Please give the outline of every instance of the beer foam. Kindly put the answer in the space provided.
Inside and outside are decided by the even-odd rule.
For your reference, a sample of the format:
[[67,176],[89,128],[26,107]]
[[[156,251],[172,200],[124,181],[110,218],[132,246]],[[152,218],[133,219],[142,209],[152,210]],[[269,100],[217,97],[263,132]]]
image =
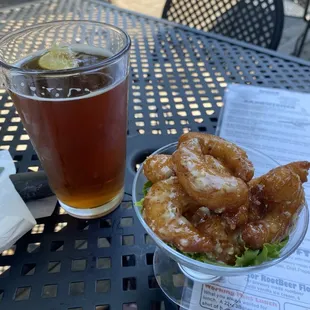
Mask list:
[[75,101],[83,99],[85,99],[97,96],[109,91],[110,90],[116,87],[120,84],[125,80],[127,76],[125,78],[121,80],[116,83],[112,83],[110,86],[100,90],[93,91],[93,92],[88,89],[89,88],[84,88],[84,91],[90,91],[90,93],[85,95],[86,94],[84,94],[80,96],[72,97],[68,97],[71,95],[72,91],[80,91],[83,89],[79,88],[72,88],[68,89],[68,92],[67,97],[60,97],[59,93],[55,93],[55,97],[49,98],[44,97],[40,97],[35,94],[31,95],[31,96],[23,94],[15,90],[10,89],[12,92],[21,97],[33,100],[46,101],[58,103],[57,102],[71,101]]
[[[19,96],[33,100],[48,101],[59,102],[76,100],[85,99],[96,96],[100,95],[114,88],[123,82],[127,77],[126,75],[123,79],[113,81],[112,77],[111,77],[101,72],[95,72],[92,74],[97,74],[104,75],[108,76],[112,81],[110,85],[102,89],[91,92],[88,88],[84,88],[83,91],[89,91],[89,94],[84,94],[80,96],[70,97],[73,90],[74,91],[82,91],[82,88],[72,88],[68,89],[67,97],[60,97],[59,91],[62,91],[62,88],[46,88],[42,89],[49,92],[57,90],[58,92],[55,93],[55,97],[49,98],[36,96],[35,92],[32,96],[20,93],[17,89],[9,89],[14,93]],[[69,46],[74,52],[81,53],[92,54],[90,55],[110,57],[113,56],[113,53],[107,49],[87,45],[79,44],[73,44]],[[49,50],[40,50],[20,60],[13,65],[19,67],[30,59],[35,57],[40,56],[47,52]],[[30,88],[33,92],[37,91],[35,87],[31,86]],[[60,74],[60,76],[65,76],[66,74],[65,72],[64,74]],[[23,81],[20,86],[25,86]],[[79,68],[83,70],[83,66]],[[57,79],[57,76],[53,76]],[[37,70],[40,72],[40,69]]]

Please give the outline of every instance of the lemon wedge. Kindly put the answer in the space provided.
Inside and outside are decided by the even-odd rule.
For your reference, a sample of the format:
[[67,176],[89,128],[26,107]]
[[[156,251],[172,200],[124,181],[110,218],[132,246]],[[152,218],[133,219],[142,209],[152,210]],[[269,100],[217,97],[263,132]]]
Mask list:
[[53,70],[60,70],[76,68],[78,67],[78,62],[75,56],[76,54],[67,46],[53,46],[49,51],[39,58],[38,64],[42,69]]

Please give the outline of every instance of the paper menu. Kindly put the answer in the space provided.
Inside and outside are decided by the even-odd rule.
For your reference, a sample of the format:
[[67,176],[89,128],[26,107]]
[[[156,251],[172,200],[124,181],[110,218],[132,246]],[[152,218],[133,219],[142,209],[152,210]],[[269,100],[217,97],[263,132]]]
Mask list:
[[[217,132],[218,135],[230,141],[257,149],[269,156],[281,164],[299,160],[310,160],[310,94],[300,93],[282,90],[242,85],[230,85],[225,95],[225,108],[223,108]],[[310,182],[305,184],[306,196],[310,198]]]
[[[310,94],[300,93],[282,90],[242,85],[230,85],[225,95],[225,105],[222,111],[217,132],[219,136],[236,143],[251,147],[261,151],[282,164],[298,160],[310,160]],[[235,285],[232,278],[223,279],[224,290],[220,290],[220,286],[214,286],[214,290],[195,282],[191,300],[193,305],[189,309],[196,310],[208,309],[213,310],[235,309],[250,310],[258,309],[265,310],[310,310],[310,232],[309,230],[303,242],[296,252],[283,262],[273,267],[256,274],[249,275],[247,289],[237,304],[231,305],[232,298],[237,298],[240,291],[233,289]],[[310,181],[305,186],[308,205],[310,202]]]

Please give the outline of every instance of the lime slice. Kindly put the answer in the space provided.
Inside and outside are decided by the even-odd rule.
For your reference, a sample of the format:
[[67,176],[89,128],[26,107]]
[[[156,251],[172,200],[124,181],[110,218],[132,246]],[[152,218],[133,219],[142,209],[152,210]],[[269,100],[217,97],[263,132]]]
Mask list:
[[76,68],[78,67],[78,62],[75,56],[75,54],[69,47],[65,46],[59,47],[61,46],[53,46],[49,51],[39,58],[38,64],[42,69],[53,70],[60,70]]

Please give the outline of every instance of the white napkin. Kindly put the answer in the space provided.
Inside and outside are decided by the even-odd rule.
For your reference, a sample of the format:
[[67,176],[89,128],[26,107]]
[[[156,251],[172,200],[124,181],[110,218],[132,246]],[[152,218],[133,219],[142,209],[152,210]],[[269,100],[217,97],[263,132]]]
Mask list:
[[[26,205],[17,192],[8,175],[15,174],[16,171],[14,163],[8,151],[1,151],[0,154],[0,253],[9,248],[20,238],[34,226],[36,222]],[[1,167],[4,168],[2,171]]]

